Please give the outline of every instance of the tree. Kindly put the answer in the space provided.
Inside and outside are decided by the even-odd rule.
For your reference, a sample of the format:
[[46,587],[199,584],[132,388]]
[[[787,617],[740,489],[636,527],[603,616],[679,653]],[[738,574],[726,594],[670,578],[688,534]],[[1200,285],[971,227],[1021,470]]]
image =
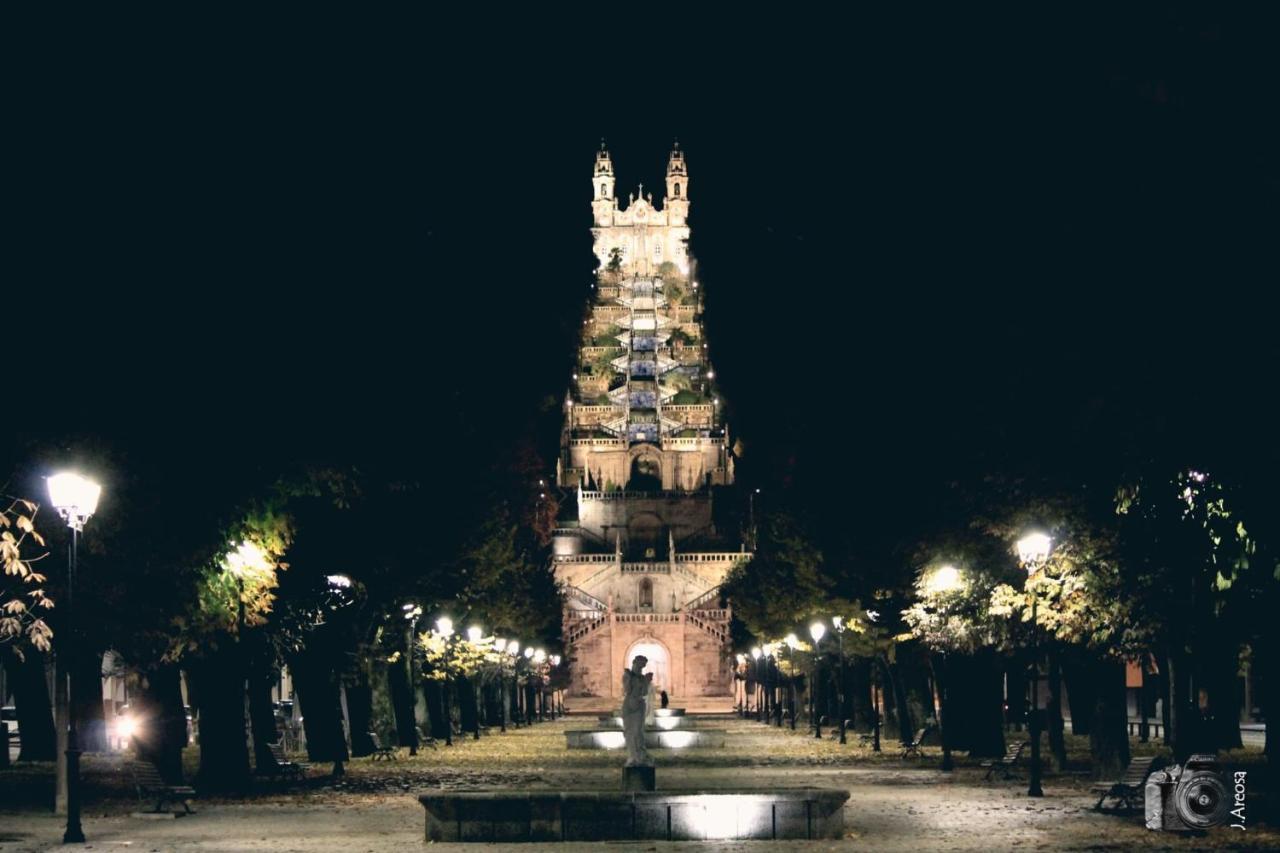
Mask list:
[[623,251],[621,247],[614,246],[609,252],[609,259],[606,268],[608,272],[616,276],[620,274],[622,270],[623,260]]
[[756,637],[781,637],[811,614],[818,612],[830,597],[831,583],[824,573],[823,554],[813,543],[812,536],[795,516],[785,511],[765,513],[759,524],[759,540],[757,552],[751,560],[739,562],[730,572],[722,585],[724,594],[734,602],[734,616]]
[[52,631],[44,619],[44,613],[55,606],[44,590],[45,576],[32,567],[47,556],[44,539],[36,530],[34,521],[40,508],[33,501],[5,496],[6,505],[0,513],[0,565],[4,566],[0,579],[0,645],[13,644],[15,654],[21,656],[24,643],[42,652],[50,651]]
[[1156,468],[1134,477],[1116,491],[1116,510],[1121,520],[1121,541],[1129,582],[1137,591],[1134,600],[1151,632],[1151,644],[1163,666],[1167,686],[1168,736],[1178,756],[1240,745],[1234,684],[1243,644],[1252,636],[1240,621],[1223,618],[1241,604],[1237,599],[1269,584],[1260,577],[1270,573],[1266,560],[1258,560],[1258,544],[1235,511],[1229,486],[1205,472],[1188,468],[1169,474]]

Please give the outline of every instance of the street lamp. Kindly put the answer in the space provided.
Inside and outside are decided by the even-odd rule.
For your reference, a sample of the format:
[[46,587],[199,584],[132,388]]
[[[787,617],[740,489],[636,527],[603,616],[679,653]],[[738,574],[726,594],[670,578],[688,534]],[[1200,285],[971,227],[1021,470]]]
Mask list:
[[[788,678],[788,708],[790,715],[790,727],[794,732],[796,725],[795,675],[794,670],[794,654],[800,642],[794,633],[789,633],[784,639],[788,651],[787,659],[792,671]],[[779,717],[779,727],[782,721]]]
[[407,603],[402,606],[404,619],[409,623],[408,632],[406,639],[406,652],[407,682],[409,690],[410,717],[409,726],[409,755],[417,756],[418,739],[416,723],[413,719],[413,713],[414,698],[416,689],[414,675],[415,640],[417,623],[423,612],[422,608],[414,603]]
[[763,703],[763,682],[761,678],[760,661],[762,654],[760,647],[756,646],[751,649],[751,656],[753,660],[755,668],[755,694],[754,698],[757,722],[762,721]]
[[[553,719],[564,716],[563,702],[563,698],[559,685],[559,676],[556,676],[556,683],[552,687],[552,715]],[[549,660],[552,668],[556,670],[560,667],[562,659],[560,655],[556,654],[551,654]]]
[[[1040,740],[1040,716],[1038,704],[1039,652],[1037,595],[1031,590],[1032,604],[1031,649],[1031,745],[1032,749],[1028,796],[1043,797],[1041,783]],[[1017,541],[1018,558],[1028,574],[1028,582],[1043,568],[1049,557],[1052,541],[1045,533],[1030,533]]]
[[[480,740],[480,716],[481,696],[477,684],[468,679],[469,685],[471,689],[473,702],[475,707],[475,728],[473,732],[473,740]],[[479,647],[483,639],[483,629],[477,625],[472,625],[466,630],[467,640],[472,646]]]
[[518,640],[512,639],[507,642],[506,652],[509,658],[512,671],[512,690],[510,696],[504,695],[504,702],[507,706],[508,710],[512,713],[513,723],[518,727],[521,723],[518,700],[518,683],[517,666],[519,657],[520,647]]
[[843,650],[843,636],[845,629],[844,620],[842,616],[837,615],[832,617],[833,626],[837,636],[839,661],[838,668],[837,698],[839,707],[839,743],[843,745],[847,743],[846,732],[845,697],[844,693],[845,687],[845,664]]
[[445,681],[442,691],[443,697],[443,720],[446,733],[446,746],[452,746],[452,724],[450,702],[450,694],[451,684],[449,658],[449,649],[450,641],[454,633],[452,620],[446,616],[440,616],[435,623],[436,633],[444,640],[444,667]]
[[78,654],[74,615],[74,580],[77,558],[79,534],[83,531],[84,524],[96,509],[101,492],[101,485],[72,472],[62,472],[46,479],[51,502],[72,531],[68,560],[66,622],[68,634],[66,678],[67,714],[66,766],[67,782],[67,818],[63,843],[81,843],[85,841],[80,818],[79,742],[71,675],[78,660]]
[[[936,569],[925,579],[925,590],[932,594],[939,595],[955,592],[964,586],[964,578],[960,571],[948,563]],[[938,689],[938,708],[937,713],[939,728],[939,736],[942,747],[942,761],[940,769],[944,771],[950,771],[954,768],[944,717],[944,707],[946,703],[946,685],[944,681],[940,681],[935,667],[934,674]],[[945,668],[945,648],[941,653]]]
[[810,716],[814,726],[815,734],[815,739],[821,739],[821,720],[818,705],[818,678],[817,674],[820,667],[819,655],[820,643],[826,632],[826,627],[821,621],[815,621],[809,627],[809,632],[814,644],[811,668],[810,703]]

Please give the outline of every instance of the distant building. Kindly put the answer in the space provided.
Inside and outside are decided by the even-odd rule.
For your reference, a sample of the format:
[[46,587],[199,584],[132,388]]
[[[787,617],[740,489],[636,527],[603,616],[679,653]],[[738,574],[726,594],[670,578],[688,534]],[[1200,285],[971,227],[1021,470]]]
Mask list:
[[701,297],[688,251],[688,177],[683,151],[673,149],[667,167],[666,196],[657,207],[649,194],[631,194],[626,208],[618,206],[610,154],[601,147],[593,170],[594,241],[602,270],[584,332],[577,372],[568,398],[557,475],[560,485],[576,493],[566,505],[553,542],[556,577],[568,590],[564,635],[573,662],[570,695],[612,697],[619,694],[621,673],[637,653],[648,657],[657,687],[675,697],[726,696],[732,692],[729,606],[720,597],[719,584],[738,561],[748,559],[737,514],[715,505],[734,483],[733,457],[728,430],[721,419],[700,318]]

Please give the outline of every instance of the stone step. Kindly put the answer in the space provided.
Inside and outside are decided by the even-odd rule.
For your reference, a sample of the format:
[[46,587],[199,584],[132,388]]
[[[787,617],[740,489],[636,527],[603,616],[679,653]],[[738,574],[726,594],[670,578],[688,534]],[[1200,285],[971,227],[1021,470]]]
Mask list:
[[[655,716],[652,725],[645,726],[647,730],[662,730],[689,729],[693,728],[692,718],[683,716]],[[624,719],[620,716],[609,716],[605,715],[597,718],[602,728],[615,728],[622,729]]]
[[426,842],[552,842],[626,840],[841,839],[844,834],[843,807],[850,793],[839,789],[799,788],[768,789],[672,790],[618,792],[576,791],[535,793],[495,792],[456,792],[427,794],[418,797],[426,812]]
[[[645,731],[670,731],[674,729],[693,729],[692,717],[654,717],[653,725],[645,726]],[[622,729],[622,717],[596,717],[600,722],[601,729]]]
[[[646,747],[677,749],[702,747],[717,748],[725,745],[725,729],[690,729],[664,730],[656,729],[646,729],[645,736]],[[625,747],[624,735],[620,728],[598,729],[565,730],[567,747],[571,749],[621,749]]]

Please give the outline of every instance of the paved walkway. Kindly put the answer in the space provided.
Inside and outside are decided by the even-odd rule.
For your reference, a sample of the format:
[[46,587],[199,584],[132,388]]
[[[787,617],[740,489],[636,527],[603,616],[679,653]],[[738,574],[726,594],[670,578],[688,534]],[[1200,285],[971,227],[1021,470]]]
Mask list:
[[[1280,849],[1280,833],[1251,824],[1247,833],[1221,828],[1194,840],[1145,830],[1138,815],[1095,814],[1084,777],[1048,777],[1043,800],[1025,797],[1025,781],[983,783],[978,768],[963,766],[949,775],[937,770],[936,754],[922,762],[904,761],[850,743],[842,748],[831,739],[815,740],[811,732],[782,730],[730,717],[704,718],[703,724],[729,729],[729,743],[723,750],[657,751],[659,787],[842,786],[852,794],[845,810],[846,838],[838,842],[766,842],[567,844],[519,845],[521,851],[621,849],[725,851],[858,850],[918,853],[922,850],[991,850]],[[341,786],[318,782],[305,792],[270,791],[250,802],[201,802],[196,816],[163,820],[133,818],[134,803],[122,798],[93,803],[86,810],[84,826],[91,850],[198,851],[406,851],[423,845],[424,814],[413,794],[423,790],[455,789],[612,788],[618,783],[618,753],[564,749],[563,730],[584,724],[573,718],[457,744],[391,763],[357,760]],[[60,850],[61,822],[45,813],[0,814],[0,851]],[[433,844],[431,850],[464,851],[508,849],[512,846]]]

